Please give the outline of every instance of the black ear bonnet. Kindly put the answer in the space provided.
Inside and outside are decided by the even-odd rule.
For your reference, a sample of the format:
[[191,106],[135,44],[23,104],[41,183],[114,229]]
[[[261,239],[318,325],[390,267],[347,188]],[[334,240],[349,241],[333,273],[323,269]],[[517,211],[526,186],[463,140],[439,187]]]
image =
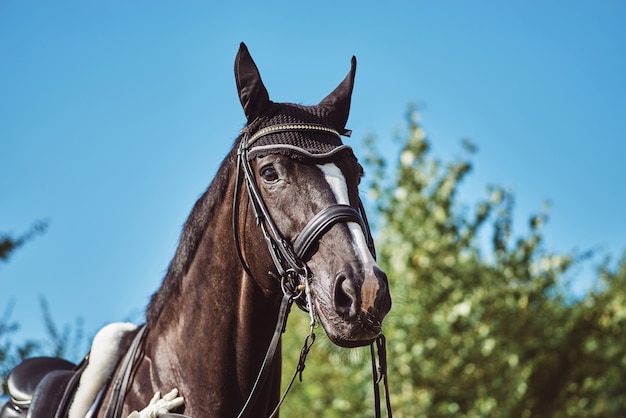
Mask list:
[[245,45],[242,43],[235,62],[235,73],[240,100],[248,121],[242,133],[248,142],[247,146],[249,159],[273,153],[278,153],[300,157],[318,159],[327,159],[344,150],[349,150],[349,147],[343,144],[340,135],[350,136],[350,131],[344,128],[348,118],[357,60],[352,57],[352,67],[350,72],[338,87],[317,105],[307,106],[290,103],[278,103],[272,102],[261,80],[258,70]]

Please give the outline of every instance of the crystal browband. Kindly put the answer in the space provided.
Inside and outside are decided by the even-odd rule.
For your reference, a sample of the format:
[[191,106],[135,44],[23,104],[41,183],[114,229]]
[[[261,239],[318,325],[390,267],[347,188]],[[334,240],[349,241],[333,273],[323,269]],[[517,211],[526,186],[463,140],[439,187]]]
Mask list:
[[247,144],[249,146],[262,137],[267,135],[281,132],[298,131],[320,132],[334,135],[341,140],[341,136],[339,132],[335,130],[322,125],[310,124],[281,124],[279,125],[273,125],[261,129],[254,134],[248,139]]

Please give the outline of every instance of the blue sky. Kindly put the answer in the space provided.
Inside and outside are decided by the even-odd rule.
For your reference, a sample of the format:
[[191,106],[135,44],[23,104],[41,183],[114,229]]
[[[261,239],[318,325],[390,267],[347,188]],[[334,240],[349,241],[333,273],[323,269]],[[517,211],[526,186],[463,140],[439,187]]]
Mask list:
[[[619,257],[626,246],[626,4],[622,1],[532,1],[270,2],[130,1],[126,0],[42,1],[0,0],[0,231],[18,235],[39,219],[49,219],[48,231],[19,250],[8,263],[0,265],[0,315],[13,300],[13,318],[23,326],[19,338],[38,338],[44,335],[38,297],[44,295],[58,324],[70,323],[82,316],[88,333],[109,322],[123,320],[141,321],[144,307],[161,280],[176,246],[180,229],[196,199],[208,185],[244,122],[233,79],[233,62],[240,41],[246,41],[273,100],[316,104],[348,73],[351,55],[357,55],[358,67],[350,121],[354,145],[368,134],[376,134],[381,149],[393,150],[393,134],[403,126],[408,103],[423,104],[422,120],[437,157],[450,158],[460,155],[460,139],[469,137],[479,148],[473,172],[463,186],[462,199],[469,204],[484,196],[485,185],[492,183],[513,188],[516,198],[516,234],[524,234],[528,216],[540,210],[545,200],[553,202],[544,247],[557,252],[598,248]],[[584,270],[575,277],[573,292],[582,293],[592,277]]]

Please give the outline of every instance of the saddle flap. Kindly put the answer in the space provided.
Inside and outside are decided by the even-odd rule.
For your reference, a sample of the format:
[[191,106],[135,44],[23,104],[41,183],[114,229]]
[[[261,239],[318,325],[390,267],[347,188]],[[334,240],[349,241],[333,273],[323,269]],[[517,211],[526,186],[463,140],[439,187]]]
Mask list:
[[35,390],[46,374],[53,371],[60,370],[73,370],[76,366],[70,362],[59,358],[39,357],[24,360],[12,370],[7,380],[7,385],[12,402],[18,406],[30,404]]
[[66,370],[57,370],[49,373],[43,378],[33,396],[32,403],[28,413],[27,418],[54,418],[66,416],[66,393],[72,379],[75,375],[75,372]]

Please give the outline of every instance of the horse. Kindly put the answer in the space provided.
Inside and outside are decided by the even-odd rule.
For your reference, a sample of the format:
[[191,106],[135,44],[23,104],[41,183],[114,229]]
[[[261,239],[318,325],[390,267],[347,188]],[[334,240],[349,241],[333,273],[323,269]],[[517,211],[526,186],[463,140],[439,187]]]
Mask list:
[[182,229],[177,248],[159,289],[153,294],[147,307],[145,325],[120,335],[116,341],[128,348],[97,397],[98,410],[93,416],[101,418],[122,418],[144,407],[153,394],[176,388],[181,399],[171,411],[195,417],[274,417],[280,403],[281,355],[280,338],[292,302],[309,313],[312,329],[318,321],[332,343],[342,347],[374,346],[382,334],[382,321],[391,308],[388,278],[376,262],[374,245],[358,190],[363,170],[352,150],[340,138],[351,133],[346,129],[356,69],[356,57],[352,57],[350,71],[343,81],[316,106],[272,101],[246,45],[241,43],[235,61],[236,87],[247,121],[208,188],[198,199]]

